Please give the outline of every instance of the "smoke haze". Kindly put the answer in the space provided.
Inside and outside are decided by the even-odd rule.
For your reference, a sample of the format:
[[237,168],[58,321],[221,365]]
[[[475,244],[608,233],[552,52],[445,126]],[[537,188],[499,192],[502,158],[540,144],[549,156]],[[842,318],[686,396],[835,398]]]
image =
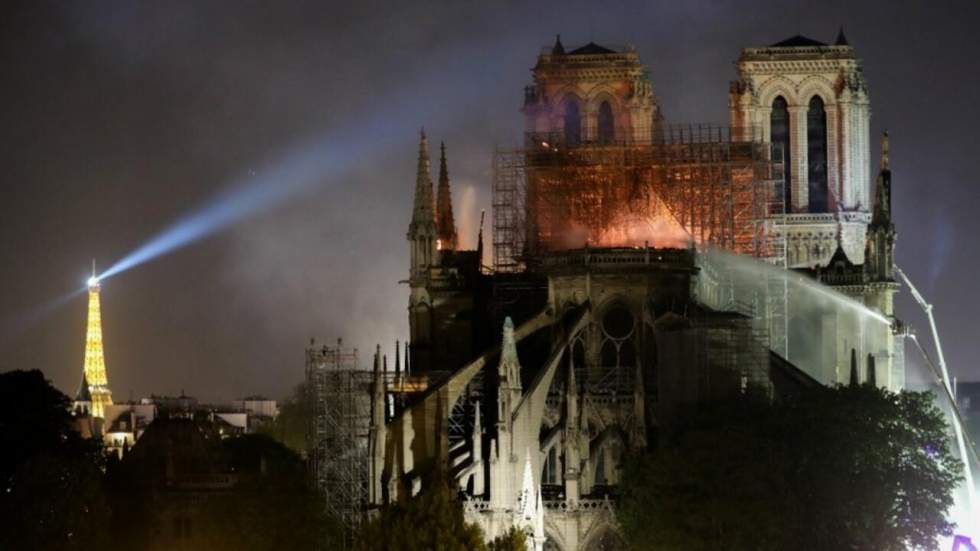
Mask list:
[[[43,307],[83,285],[93,256],[106,267],[229,190],[249,185],[241,176],[253,170],[260,179],[329,136],[336,158],[320,158],[314,184],[302,193],[269,202],[168,254],[107,279],[101,290],[109,384],[118,398],[185,391],[208,401],[258,393],[281,398],[303,375],[303,349],[311,338],[344,340],[362,349],[362,364],[376,342],[392,351],[394,339],[407,337],[407,252],[405,233],[412,209],[418,127],[425,125],[431,143],[446,142],[458,227],[464,246],[475,247],[480,208],[488,211],[484,238],[489,256],[491,159],[494,146],[520,144],[523,121],[519,106],[537,53],[560,32],[565,45],[633,43],[647,65],[668,122],[726,123],[728,85],[740,47],[772,43],[798,33],[831,42],[841,24],[864,62],[874,111],[871,133],[890,130],[899,262],[915,280],[929,281],[951,369],[963,380],[980,378],[975,356],[977,241],[952,237],[980,235],[975,178],[980,114],[970,93],[980,82],[975,62],[980,4],[963,1],[938,7],[884,3],[687,2],[664,4],[631,1],[608,6],[589,2],[418,3],[194,2],[181,0],[157,4],[116,1],[93,3],[22,2],[5,4],[0,22],[0,52],[5,84],[0,91],[2,194],[0,201],[0,281],[0,369],[39,368],[62,390],[73,395],[81,378],[86,304],[81,294],[56,308]],[[897,306],[901,317],[924,328],[920,313],[904,292]],[[283,175],[267,182],[273,189],[290,184]]]

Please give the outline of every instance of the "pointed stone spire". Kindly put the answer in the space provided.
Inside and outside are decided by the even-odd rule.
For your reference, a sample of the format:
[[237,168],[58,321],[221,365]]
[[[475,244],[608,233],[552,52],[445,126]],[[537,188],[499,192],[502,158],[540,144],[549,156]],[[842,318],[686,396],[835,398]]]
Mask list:
[[423,128],[420,134],[420,140],[415,194],[412,218],[408,229],[407,238],[411,243],[410,255],[411,261],[410,282],[418,281],[425,276],[427,269],[435,263],[436,239],[436,231],[434,207],[434,200],[427,141]]
[[440,250],[457,250],[457,233],[453,214],[451,194],[447,165],[445,144],[441,142],[440,151],[440,164],[436,206],[436,214],[437,236]]
[[427,139],[423,128],[420,132],[420,140],[417,167],[417,173],[413,212],[409,233],[414,234],[421,230],[430,230],[434,228],[434,206],[433,189]]
[[850,46],[844,33],[842,25],[839,30],[839,33],[835,41],[835,46]]
[[533,521],[534,517],[534,510],[535,488],[532,464],[530,454],[530,450],[526,448],[526,457],[523,475],[521,492],[518,498],[517,508],[519,520],[524,522]]
[[540,485],[535,483],[531,458],[529,449],[527,449],[521,490],[517,500],[513,522],[513,526],[524,531],[526,539],[526,546],[529,551],[541,551],[546,540],[544,529],[544,504],[541,495]]
[[859,378],[857,365],[857,361],[856,350],[852,347],[851,353],[850,378],[849,385],[853,387],[858,386],[859,382]]
[[552,55],[563,55],[566,53],[560,38],[560,34],[556,34],[556,41],[552,49]]
[[534,526],[533,535],[534,542],[533,551],[542,551],[547,538],[544,527],[544,515],[545,511],[540,484],[537,489]]
[[872,386],[877,386],[876,379],[876,361],[874,356],[869,353],[867,357],[867,376],[866,383]]

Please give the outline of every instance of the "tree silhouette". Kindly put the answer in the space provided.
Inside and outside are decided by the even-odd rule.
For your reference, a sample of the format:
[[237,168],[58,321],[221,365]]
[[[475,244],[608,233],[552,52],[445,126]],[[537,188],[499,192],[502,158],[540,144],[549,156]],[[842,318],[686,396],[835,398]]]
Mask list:
[[661,449],[632,461],[623,484],[625,492],[618,517],[632,546],[643,549],[732,550],[904,550],[910,548],[934,549],[937,536],[950,534],[952,527],[944,517],[953,500],[952,492],[959,479],[960,463],[949,453],[947,424],[928,393],[893,393],[868,385],[813,389],[793,399],[775,403],[754,397],[703,406],[689,425]]
[[105,459],[99,439],[84,439],[74,428],[73,419],[69,411],[70,400],[50,384],[39,370],[19,371],[0,373],[0,474],[0,515],[5,526],[0,532],[0,549],[88,549],[105,543],[104,533],[109,521],[109,511],[104,492],[102,474]]

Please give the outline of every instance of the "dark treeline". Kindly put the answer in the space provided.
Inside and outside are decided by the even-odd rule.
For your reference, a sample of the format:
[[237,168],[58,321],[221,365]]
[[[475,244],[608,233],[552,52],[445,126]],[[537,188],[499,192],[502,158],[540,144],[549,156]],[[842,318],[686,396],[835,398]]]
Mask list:
[[[731,400],[701,405],[689,415],[689,422],[657,448],[628,460],[617,515],[627,541],[635,549],[828,550],[933,548],[937,536],[952,532],[946,516],[961,469],[949,450],[949,429],[928,393],[893,393],[867,385],[812,389],[778,402],[750,393]],[[106,456],[99,440],[82,438],[76,430],[68,398],[52,387],[38,370],[0,373],[0,514],[0,549],[91,549],[102,544],[147,549],[326,549],[339,546],[345,532],[324,511],[324,501],[310,482],[307,465],[296,452],[267,434],[222,438],[202,420],[158,417],[121,460]],[[363,550],[466,549],[523,550],[526,536],[517,530],[485,546],[480,529],[466,521],[452,485],[437,481],[408,502],[378,509],[354,536],[354,547]],[[288,415],[271,433],[298,446],[306,417],[299,388]]]

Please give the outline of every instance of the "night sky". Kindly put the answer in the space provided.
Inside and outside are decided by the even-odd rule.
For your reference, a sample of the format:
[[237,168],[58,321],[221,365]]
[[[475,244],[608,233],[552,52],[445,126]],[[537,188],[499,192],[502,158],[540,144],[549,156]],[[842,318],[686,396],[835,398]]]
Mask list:
[[[687,2],[654,3],[494,2],[451,1],[443,4],[351,2],[126,2],[6,2],[0,15],[0,370],[40,368],[62,390],[74,396],[82,371],[86,301],[84,293],[58,300],[83,286],[93,256],[103,270],[182,217],[245,185],[274,186],[291,177],[289,160],[313,152],[321,161],[315,186],[262,202],[265,208],[206,238],[105,280],[102,293],[107,368],[114,399],[185,392],[212,401],[259,393],[280,398],[303,377],[304,348],[312,337],[358,345],[365,365],[376,341],[390,348],[407,334],[407,243],[419,127],[425,125],[435,155],[439,140],[446,140],[456,213],[464,247],[474,247],[480,208],[489,210],[493,146],[518,143],[523,122],[519,110],[537,53],[560,33],[567,49],[592,41],[613,46],[634,44],[651,73],[667,122],[727,123],[727,91],[741,47],[768,45],[798,33],[832,43],[841,24],[864,64],[871,97],[873,157],[877,168],[877,135],[890,130],[898,261],[934,303],[951,369],[962,378],[979,379],[976,281],[980,260],[980,108],[977,104],[980,2],[882,3]],[[928,336],[924,317],[905,292],[898,303],[898,314]]]

